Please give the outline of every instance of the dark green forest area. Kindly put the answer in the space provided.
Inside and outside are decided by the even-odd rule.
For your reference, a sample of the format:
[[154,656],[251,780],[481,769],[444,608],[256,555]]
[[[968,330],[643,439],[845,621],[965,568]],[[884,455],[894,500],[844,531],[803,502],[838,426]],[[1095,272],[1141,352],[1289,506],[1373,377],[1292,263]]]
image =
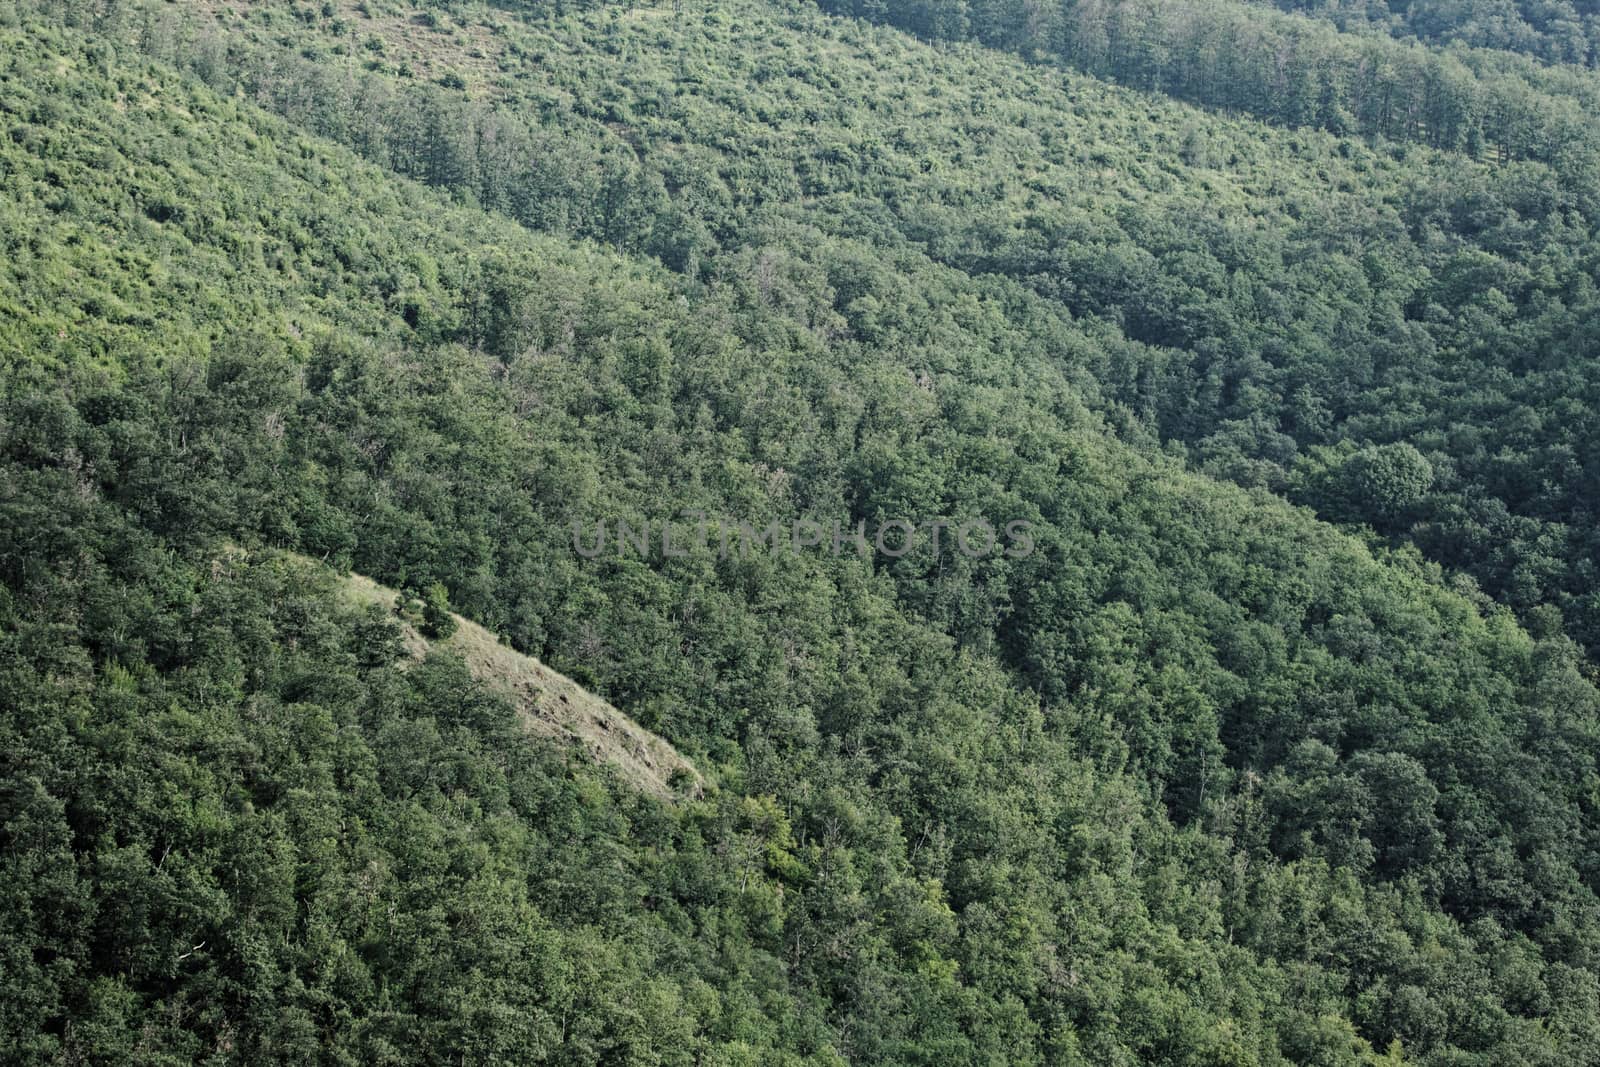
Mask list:
[[[1585,142],[1551,152],[1488,124],[1480,144],[1287,126],[1107,84],[992,41],[926,43],[884,26],[757,0],[581,8],[272,2],[180,4],[0,5],[0,1059],[23,1063],[1087,1064],[1574,1064],[1600,1061],[1600,576],[1596,576],[1595,213]],[[664,801],[521,727],[512,708],[443,652],[412,663],[393,615],[340,599],[337,575],[354,570],[404,589],[444,588],[455,609],[591,688],[694,761],[706,789]],[[1033,524],[1030,556],[798,554],[631,558],[574,552],[572,522],[665,520],[687,511],[768,521],[984,516]],[[1582,127],[1593,121],[1577,70],[1548,85]]]
[[1591,195],[1600,145],[1592,122],[1600,83],[1591,71],[1568,64],[1548,64],[1500,47],[1430,49],[1380,33],[1346,34],[1325,20],[1281,12],[1246,0],[1064,0],[1058,5],[1036,4],[1031,0],[815,0],[825,10],[892,25],[932,41],[970,40],[1214,108],[1247,113],[1276,123],[1434,146],[1500,159],[1535,159],[1551,164],[1580,195]]
[[1457,43],[1532,55],[1553,63],[1568,63],[1592,67],[1600,63],[1600,7],[1591,0],[1271,0],[1280,9],[1323,17],[1348,30],[1366,29],[1443,44]]

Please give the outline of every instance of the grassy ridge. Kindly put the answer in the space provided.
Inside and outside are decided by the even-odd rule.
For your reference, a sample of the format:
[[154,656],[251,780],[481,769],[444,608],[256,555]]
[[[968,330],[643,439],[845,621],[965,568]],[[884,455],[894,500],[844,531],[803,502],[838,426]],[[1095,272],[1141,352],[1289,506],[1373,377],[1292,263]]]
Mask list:
[[[698,772],[665,741],[639,727],[618,710],[532,658],[516,652],[478,625],[455,615],[451,634],[429,638],[409,619],[395,622],[406,650],[414,659],[425,659],[435,648],[460,658],[475,681],[512,704],[530,732],[559,743],[577,743],[594,761],[613,767],[627,784],[665,800],[680,792],[699,793],[703,784]],[[354,573],[343,578],[343,593],[359,606],[377,608],[387,616],[395,612],[398,592]]]

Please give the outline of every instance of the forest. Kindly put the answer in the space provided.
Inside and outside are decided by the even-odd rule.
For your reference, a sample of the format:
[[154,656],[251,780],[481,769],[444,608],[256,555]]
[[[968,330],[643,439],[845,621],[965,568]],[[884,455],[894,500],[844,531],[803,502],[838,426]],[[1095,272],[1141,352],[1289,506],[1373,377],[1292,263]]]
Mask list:
[[[696,280],[731,259],[748,272],[754,243],[777,274],[771,226],[806,233],[781,251],[813,259],[852,329],[879,333],[919,316],[918,289],[953,284],[1003,310],[1008,334],[1059,354],[1084,401],[1109,411],[1114,427],[1185,449],[1206,473],[1289,496],[1332,520],[1406,538],[1520,611],[1554,611],[1591,654],[1600,646],[1600,578],[1595,569],[1600,446],[1585,412],[1593,406],[1596,245],[1585,193],[1568,188],[1548,165],[1529,161],[1463,169],[1459,154],[1267,129],[1174,106],[1142,113],[1096,82],[912,48],[896,37],[808,19],[835,57],[830,82],[780,76],[806,61],[809,46],[790,37],[756,8],[732,24],[697,22],[667,50],[654,23],[596,11],[540,27],[490,18],[480,29],[429,29],[427,40],[458,34],[479,71],[470,85],[461,67],[417,75],[425,50],[400,63],[352,54],[340,17],[197,24],[158,17],[130,25],[129,36],[176,63],[187,61],[219,91],[242,92],[376,162],[546,232],[574,235],[644,255]],[[877,69],[895,47],[923,79],[937,71],[950,90],[918,103],[915,127],[900,121],[905,81]],[[1403,498],[1369,496],[1361,473],[1379,454],[1413,469]],[[754,88],[731,96],[704,88],[721,63],[743,72]],[[558,42],[589,41],[553,73]],[[1068,321],[1091,330],[1091,344],[1067,343]],[[493,62],[472,40],[503,41]]]
[[1593,125],[1600,82],[1592,71],[1569,64],[1545,64],[1500,47],[1427,49],[1413,40],[1374,33],[1343,34],[1324,20],[1266,10],[1244,0],[1065,0],[1057,7],[1016,0],[924,0],[890,5],[872,0],[816,0],[824,10],[890,24],[932,41],[970,40],[1143,89],[1293,127],[1314,127],[1335,133],[1423,144],[1501,160],[1530,159],[1548,163],[1582,196],[1595,185],[1599,143]]
[[[1464,5],[1140,5],[820,7],[805,0],[681,0],[624,4],[0,1],[0,1058],[17,1063],[1085,1064],[1573,1064],[1600,1060],[1600,553],[1594,109],[1583,12],[1509,2],[1493,24]],[[420,594],[431,627],[448,607],[573,679],[676,748],[704,781],[657,797],[583,750],[528,731],[511,702],[447,649],[408,650],[401,616],[338,595],[352,573]],[[941,516],[1027,522],[1030,554],[580,553],[571,527],[605,517],[655,529],[685,511],[779,523]],[[1425,98],[1360,80],[1376,61]],[[1273,86],[1315,69],[1301,110]]]
[[1278,8],[1322,17],[1347,30],[1365,29],[1445,44],[1452,42],[1531,55],[1552,63],[1565,63],[1594,67],[1600,60],[1600,7],[1581,0],[1353,0],[1273,0]]

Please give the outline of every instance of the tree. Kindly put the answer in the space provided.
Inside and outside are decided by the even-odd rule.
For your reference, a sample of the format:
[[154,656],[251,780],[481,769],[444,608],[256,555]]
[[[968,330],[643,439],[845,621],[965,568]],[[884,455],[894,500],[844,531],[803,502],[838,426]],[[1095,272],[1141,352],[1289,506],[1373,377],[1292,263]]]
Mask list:
[[1365,448],[1355,454],[1342,470],[1341,475],[1348,506],[1361,509],[1364,515],[1376,520],[1375,525],[1391,530],[1400,527],[1418,504],[1423,500],[1433,481],[1433,469],[1428,460],[1410,443],[1401,443]]
[[448,638],[457,630],[458,622],[450,610],[447,591],[442,583],[434,582],[424,592],[421,630],[424,635],[432,639],[441,640]]

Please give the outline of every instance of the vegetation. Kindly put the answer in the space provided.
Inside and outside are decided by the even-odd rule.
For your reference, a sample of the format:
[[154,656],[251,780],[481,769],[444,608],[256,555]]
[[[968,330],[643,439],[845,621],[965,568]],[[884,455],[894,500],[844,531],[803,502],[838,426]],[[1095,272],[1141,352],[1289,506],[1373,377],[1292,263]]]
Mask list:
[[[1553,610],[1590,654],[1600,649],[1599,519],[1591,490],[1600,460],[1591,421],[1597,249],[1591,183],[1571,183],[1545,163],[1471,164],[1458,155],[1267,129],[1003,61],[988,52],[921,49],[896,34],[751,4],[734,19],[663,9],[604,9],[524,22],[480,8],[422,32],[403,6],[291,20],[272,7],[190,23],[165,10],[115,22],[123,36],[202,73],[216,88],[268,102],[297,124],[349,144],[375,161],[546,231],[589,238],[646,255],[705,285],[732,277],[790,303],[816,278],[808,325],[842,316],[838,329],[868,343],[898,346],[915,374],[936,372],[957,348],[1029,350],[1068,367],[1074,392],[1126,435],[1180,445],[1205,472],[1330,508],[1323,517],[1404,537],[1521,612]],[[1404,442],[1435,468],[1428,494],[1400,518],[1327,490],[1346,452]],[[942,293],[961,293],[985,309],[936,335],[922,326]],[[465,94],[404,73],[435,69],[462,54],[480,67]],[[383,62],[343,53],[358,19],[392,40]],[[933,80],[940,91],[914,100],[908,87]],[[517,333],[498,333],[498,353],[525,342]]]
[[1432,51],[1382,36],[1341,34],[1320,20],[1273,13],[1241,0],[1174,0],[1157,4],[1138,0],[1067,0],[1057,8],[1012,2],[967,3],[963,0],[913,0],[892,4],[861,0],[819,0],[825,10],[884,22],[933,40],[976,40],[1208,106],[1243,111],[1278,123],[1427,144],[1480,156],[1488,149],[1499,159],[1533,159],[1551,164],[1578,189],[1595,178],[1600,140],[1592,121],[1600,83],[1583,71],[1542,66],[1502,52]]
[[[1483,160],[1223,117],[969,46],[932,48],[885,29],[764,3],[540,11],[366,3],[0,8],[0,863],[0,1048],[16,1061],[776,1063],[1565,1064],[1600,1056],[1600,702],[1586,648],[1600,636],[1593,556],[1593,208],[1567,159]],[[1032,555],[585,555],[571,544],[573,522],[691,520],[679,510],[773,522],[980,516],[1033,523]],[[683,752],[705,781],[663,798],[527,721],[478,653],[491,633],[565,672]],[[409,592],[350,601],[350,568]]]
[[1526,53],[1549,61],[1594,67],[1600,60],[1600,13],[1593,4],[1568,0],[1392,0],[1361,0],[1355,4],[1339,0],[1274,0],[1277,7],[1327,18],[1346,30],[1368,29],[1425,40]]

